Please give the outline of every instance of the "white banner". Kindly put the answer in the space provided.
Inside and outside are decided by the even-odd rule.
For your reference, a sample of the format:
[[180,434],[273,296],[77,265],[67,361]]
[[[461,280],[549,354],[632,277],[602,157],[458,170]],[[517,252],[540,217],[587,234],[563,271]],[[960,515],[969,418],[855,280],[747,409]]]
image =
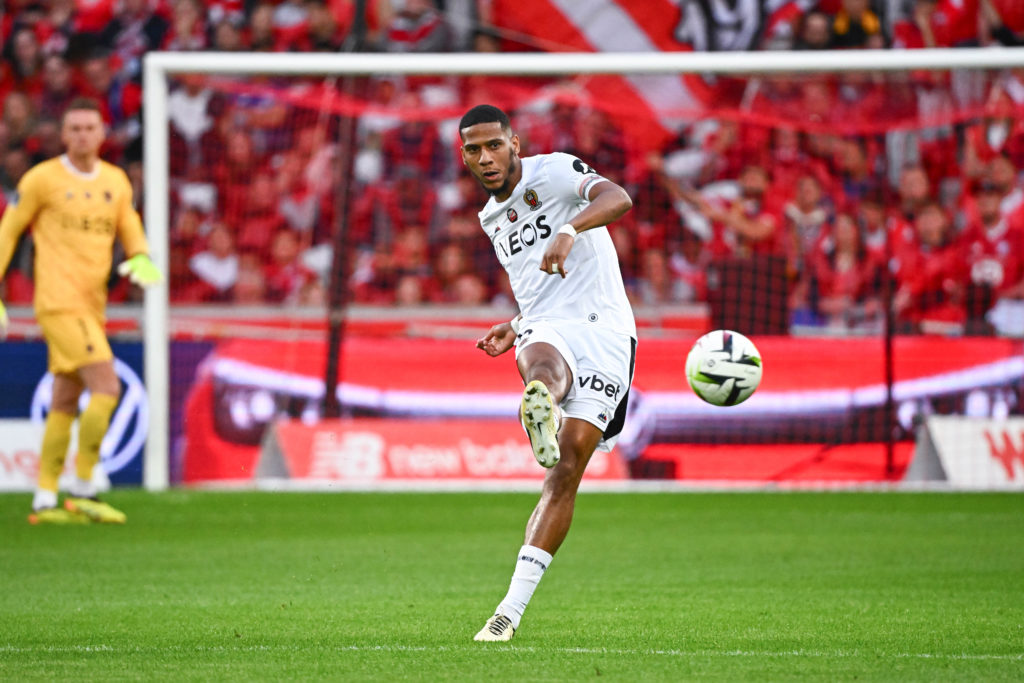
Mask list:
[[927,418],[919,433],[914,458],[907,470],[905,481],[946,481],[953,485],[969,488],[1002,488],[1024,489],[1024,418],[997,419],[943,416],[933,416]]
[[[0,492],[29,492],[35,490],[38,474],[39,454],[45,423],[26,419],[0,419]],[[75,476],[74,457],[77,452],[77,423],[72,429],[67,459],[59,483],[62,490],[66,490],[70,482]],[[97,465],[93,472],[93,481],[101,493],[111,486],[103,465]]]

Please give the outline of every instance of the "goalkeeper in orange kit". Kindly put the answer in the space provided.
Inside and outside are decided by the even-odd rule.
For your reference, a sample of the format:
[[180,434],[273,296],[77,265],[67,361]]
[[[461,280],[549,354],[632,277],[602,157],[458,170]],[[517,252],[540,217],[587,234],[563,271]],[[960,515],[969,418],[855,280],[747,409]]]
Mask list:
[[[50,409],[44,428],[37,488],[32,503],[31,523],[80,523],[92,521],[124,524],[124,513],[97,499],[91,474],[100,457],[100,446],[119,398],[120,384],[113,367],[113,357],[104,329],[108,279],[112,265],[114,237],[119,238],[129,258],[117,270],[143,287],[160,282],[160,274],[150,259],[140,217],[134,208],[130,184],[124,171],[98,158],[106,134],[98,103],[84,98],[72,101],[62,117],[61,134],[67,153],[34,166],[19,181],[16,198],[0,218],[0,279],[5,272],[20,235],[31,226],[34,244],[35,312],[48,346],[48,366],[54,378]],[[75,415],[80,420],[76,476],[62,507],[58,506],[58,479],[64,465]],[[87,407],[77,416],[79,399],[84,388],[91,392]],[[7,316],[0,301],[0,335],[6,330]]]

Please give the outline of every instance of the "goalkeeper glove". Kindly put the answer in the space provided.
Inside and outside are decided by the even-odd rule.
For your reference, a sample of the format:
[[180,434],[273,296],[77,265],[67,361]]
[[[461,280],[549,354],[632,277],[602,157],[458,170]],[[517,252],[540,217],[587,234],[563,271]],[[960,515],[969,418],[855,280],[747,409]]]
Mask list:
[[9,322],[8,316],[4,305],[2,301],[0,301],[0,340],[6,337],[7,330]]
[[147,287],[158,283],[163,279],[160,273],[147,254],[138,254],[119,264],[118,271],[120,275],[129,277],[131,282],[143,287]]

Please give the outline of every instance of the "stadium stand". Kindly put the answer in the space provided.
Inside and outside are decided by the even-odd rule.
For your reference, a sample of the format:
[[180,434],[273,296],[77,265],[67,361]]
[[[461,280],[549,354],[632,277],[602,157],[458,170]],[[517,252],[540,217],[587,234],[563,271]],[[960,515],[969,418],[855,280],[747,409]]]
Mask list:
[[[724,296],[717,275],[739,270],[729,260],[755,258],[758,276],[783,283],[771,291],[788,318],[765,322],[773,332],[795,325],[853,330],[879,330],[885,235],[891,236],[896,312],[902,330],[940,329],[992,333],[983,315],[1002,299],[1024,297],[1024,196],[1019,183],[1024,161],[1024,72],[985,77],[947,120],[929,126],[924,93],[934,75],[914,74],[912,88],[895,89],[871,75],[766,80],[757,92],[736,93],[726,78],[716,85],[716,98],[744,97],[761,118],[734,116],[735,108],[682,127],[669,139],[646,139],[623,127],[613,114],[565,84],[554,83],[543,122],[532,107],[511,108],[529,154],[560,150],[576,154],[631,191],[637,208],[624,224],[612,226],[630,295],[639,304],[715,302]],[[84,94],[98,98],[111,131],[105,157],[123,166],[141,191],[140,59],[149,50],[339,51],[358,38],[365,50],[404,52],[580,49],[579,38],[534,21],[552,2],[371,0],[365,17],[355,17],[351,0],[212,1],[178,0],[10,0],[0,12],[0,101],[0,205],[11,198],[22,172],[60,149],[56,118],[69,98]],[[236,87],[199,76],[182,76],[170,97],[172,182],[176,195],[172,217],[171,292],[173,303],[246,302],[302,306],[323,304],[338,179],[335,116],[325,126],[315,106],[279,99],[273,83]],[[507,287],[474,220],[482,192],[460,170],[450,127],[412,114],[440,102],[456,107],[479,100],[480,83],[469,77],[455,84],[428,79],[374,78],[367,85],[363,103],[394,107],[406,117],[363,119],[355,152],[355,196],[348,237],[356,247],[350,287],[356,303],[403,304],[508,302]],[[671,42],[653,42],[652,49],[844,49],[1019,44],[1024,33],[1024,13],[1010,0],[917,0],[899,17],[870,0],[799,0],[739,21],[758,23],[750,43],[735,44],[686,20],[700,7],[687,1]],[[4,302],[31,301],[30,244],[25,243],[0,288]],[[901,148],[884,140],[883,129],[916,124]],[[741,296],[745,286],[729,275],[729,296]],[[129,287],[114,285],[112,302],[132,295]],[[306,84],[314,104],[318,84]]]

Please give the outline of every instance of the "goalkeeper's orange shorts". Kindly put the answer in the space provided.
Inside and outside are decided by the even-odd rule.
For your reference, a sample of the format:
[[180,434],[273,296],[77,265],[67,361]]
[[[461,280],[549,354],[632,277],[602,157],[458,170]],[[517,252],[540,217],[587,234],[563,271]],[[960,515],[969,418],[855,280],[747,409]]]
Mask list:
[[72,373],[85,366],[114,359],[105,333],[103,321],[93,314],[70,312],[52,312],[38,315],[38,320],[48,346],[48,367],[51,373]]

